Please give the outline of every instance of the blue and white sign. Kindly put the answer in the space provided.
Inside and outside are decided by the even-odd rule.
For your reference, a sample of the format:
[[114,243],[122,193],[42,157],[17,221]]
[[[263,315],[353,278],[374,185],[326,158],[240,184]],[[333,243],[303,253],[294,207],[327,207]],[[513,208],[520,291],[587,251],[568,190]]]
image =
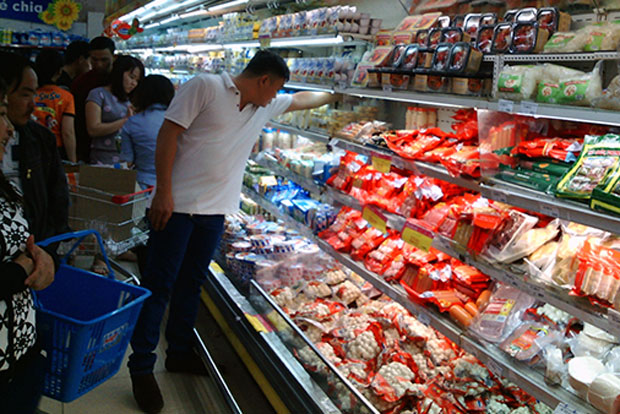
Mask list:
[[39,17],[39,13],[41,13],[47,9],[49,4],[53,2],[53,0],[0,0],[0,18],[33,22],[38,23],[43,23]]

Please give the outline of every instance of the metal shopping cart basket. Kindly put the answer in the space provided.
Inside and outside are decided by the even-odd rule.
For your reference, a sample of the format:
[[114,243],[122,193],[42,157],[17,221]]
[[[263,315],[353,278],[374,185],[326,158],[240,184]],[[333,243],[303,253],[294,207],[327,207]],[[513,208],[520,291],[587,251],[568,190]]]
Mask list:
[[[50,363],[48,371],[45,375],[44,395],[62,402],[70,402],[94,388],[117,373],[121,364],[144,300],[151,294],[148,290],[114,280],[114,274],[104,250],[101,236],[94,230],[66,234],[51,238],[38,244],[44,246],[64,240],[78,239],[71,250],[62,258],[60,268],[55,276],[55,281],[47,288],[34,294],[37,311],[37,327]],[[99,244],[109,272],[108,278],[66,264],[67,258],[84,239],[94,234]]]
[[[117,256],[140,244],[144,244],[148,238],[148,230],[144,220],[147,202],[153,188],[127,194],[119,194],[78,184],[70,181],[69,190],[71,202],[69,221],[70,227],[75,230],[95,229],[99,231],[105,240],[106,252],[112,256]],[[95,246],[87,241],[81,248],[80,252],[88,254]]]

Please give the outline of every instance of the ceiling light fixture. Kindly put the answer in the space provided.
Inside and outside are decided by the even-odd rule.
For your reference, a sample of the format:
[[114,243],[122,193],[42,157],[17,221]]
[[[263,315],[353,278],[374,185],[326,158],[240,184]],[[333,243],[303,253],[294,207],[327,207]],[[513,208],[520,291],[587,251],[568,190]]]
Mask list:
[[249,2],[249,0],[235,0],[233,1],[227,2],[222,4],[210,7],[207,10],[210,12],[212,12],[240,5],[245,4]]

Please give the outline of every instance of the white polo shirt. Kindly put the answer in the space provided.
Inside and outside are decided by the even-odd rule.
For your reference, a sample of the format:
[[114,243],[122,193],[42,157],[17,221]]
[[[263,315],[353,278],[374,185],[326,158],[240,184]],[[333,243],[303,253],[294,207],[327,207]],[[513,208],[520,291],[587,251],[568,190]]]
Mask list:
[[198,75],[181,86],[175,96],[165,114],[165,118],[185,128],[177,143],[177,150],[172,173],[172,192],[174,204],[174,212],[194,214],[230,214],[238,211],[243,178],[246,162],[263,127],[272,118],[285,112],[292,103],[292,95],[278,95],[267,107],[259,107],[249,104],[239,112],[240,93],[227,73],[219,75]]

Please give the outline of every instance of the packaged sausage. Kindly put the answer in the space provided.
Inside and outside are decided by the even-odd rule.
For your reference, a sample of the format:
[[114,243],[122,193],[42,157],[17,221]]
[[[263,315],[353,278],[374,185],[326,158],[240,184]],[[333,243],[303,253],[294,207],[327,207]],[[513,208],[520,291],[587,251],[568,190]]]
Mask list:
[[451,50],[448,71],[452,73],[470,74],[474,74],[478,72],[482,59],[482,53],[471,46],[471,44],[466,42],[461,42],[454,44]]
[[464,33],[462,29],[453,27],[450,27],[442,29],[441,39],[441,43],[449,43],[453,44],[459,42],[470,42],[471,38],[468,34]]
[[549,37],[549,32],[545,29],[539,28],[536,22],[532,23],[516,23],[513,27],[512,32],[512,37],[510,49],[512,53],[539,53],[544,47]]
[[442,29],[436,28],[429,30],[429,35],[428,35],[426,47],[431,50],[433,50],[439,45],[442,40]]
[[592,192],[592,196],[590,204],[591,208],[599,211],[610,212],[618,214],[620,213],[620,168],[607,175]]
[[571,16],[567,13],[559,11],[558,8],[550,7],[538,9],[537,19],[539,27],[548,30],[552,34],[556,32],[565,32],[570,30],[571,20]]
[[432,66],[432,70],[436,72],[442,72],[447,71],[450,61],[450,53],[453,45],[449,44],[439,44],[435,50],[433,57]]
[[476,41],[476,45],[477,49],[484,53],[491,53],[492,49],[494,32],[495,26],[491,25],[480,26],[478,33],[478,36]]
[[497,289],[492,295],[487,305],[474,320],[470,328],[472,332],[487,341],[495,343],[500,342],[510,334],[520,322],[520,319],[525,310],[533,305],[535,301],[533,298],[516,288],[507,285],[499,284]]
[[560,338],[560,334],[553,330],[549,326],[536,322],[524,322],[515,329],[513,333],[508,336],[498,347],[517,360],[533,364],[539,359],[541,352],[545,346]]
[[491,50],[492,53],[509,53],[512,40],[512,23],[501,23],[496,25],[494,29],[493,40]]

